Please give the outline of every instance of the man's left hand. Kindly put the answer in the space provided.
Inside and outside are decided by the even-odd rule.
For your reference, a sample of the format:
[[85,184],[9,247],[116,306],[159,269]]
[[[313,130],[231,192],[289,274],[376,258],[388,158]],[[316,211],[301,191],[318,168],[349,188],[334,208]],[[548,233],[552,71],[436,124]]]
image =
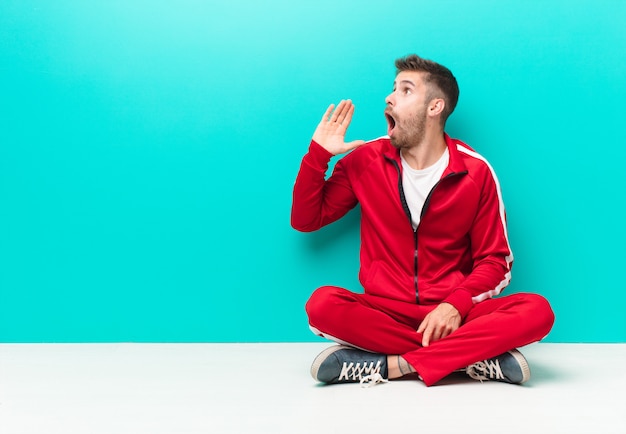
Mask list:
[[429,347],[430,343],[446,337],[460,327],[462,319],[460,314],[454,306],[448,303],[441,303],[432,311],[424,319],[417,330],[418,333],[422,333],[422,346]]

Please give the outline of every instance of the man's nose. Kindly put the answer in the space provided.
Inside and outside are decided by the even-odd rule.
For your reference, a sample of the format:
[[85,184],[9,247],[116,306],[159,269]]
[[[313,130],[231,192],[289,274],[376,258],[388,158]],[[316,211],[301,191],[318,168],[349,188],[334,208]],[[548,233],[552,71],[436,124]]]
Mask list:
[[388,105],[393,105],[393,97],[394,93],[392,91],[392,93],[388,95],[385,99],[385,103]]

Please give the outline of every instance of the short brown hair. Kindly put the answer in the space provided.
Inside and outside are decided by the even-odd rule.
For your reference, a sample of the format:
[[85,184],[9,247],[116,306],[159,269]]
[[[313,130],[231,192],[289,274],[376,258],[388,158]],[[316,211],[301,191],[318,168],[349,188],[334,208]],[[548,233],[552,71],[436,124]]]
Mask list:
[[444,66],[430,60],[422,58],[414,54],[398,59],[394,62],[397,69],[397,74],[404,71],[408,71],[425,72],[424,81],[429,86],[430,90],[426,97],[430,100],[436,97],[443,97],[445,103],[445,107],[442,113],[442,125],[445,125],[446,120],[455,109],[459,95],[459,89],[456,79],[450,70]]

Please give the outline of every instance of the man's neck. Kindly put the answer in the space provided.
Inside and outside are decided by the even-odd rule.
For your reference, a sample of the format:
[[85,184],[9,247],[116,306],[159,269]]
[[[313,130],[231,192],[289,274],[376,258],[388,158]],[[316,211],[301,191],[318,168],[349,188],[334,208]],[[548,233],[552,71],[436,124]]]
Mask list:
[[428,133],[421,142],[409,148],[405,148],[401,149],[402,156],[412,169],[421,170],[431,166],[436,163],[446,150],[447,145],[442,131],[438,131],[436,134],[432,134],[430,138]]

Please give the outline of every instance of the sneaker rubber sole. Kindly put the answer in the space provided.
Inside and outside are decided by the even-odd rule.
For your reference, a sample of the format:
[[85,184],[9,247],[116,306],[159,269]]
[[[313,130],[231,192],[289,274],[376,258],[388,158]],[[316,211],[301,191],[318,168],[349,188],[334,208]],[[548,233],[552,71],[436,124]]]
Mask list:
[[335,345],[337,346],[332,346],[326,349],[319,354],[314,360],[312,364],[310,372],[313,378],[317,381],[321,381],[318,377],[319,368],[324,361],[332,354],[337,351],[344,349],[348,349],[352,348],[347,346],[341,345]]
[[519,350],[514,349],[509,351],[509,354],[511,354],[519,364],[522,374],[522,380],[517,384],[522,384],[530,379],[530,368],[526,359]]

